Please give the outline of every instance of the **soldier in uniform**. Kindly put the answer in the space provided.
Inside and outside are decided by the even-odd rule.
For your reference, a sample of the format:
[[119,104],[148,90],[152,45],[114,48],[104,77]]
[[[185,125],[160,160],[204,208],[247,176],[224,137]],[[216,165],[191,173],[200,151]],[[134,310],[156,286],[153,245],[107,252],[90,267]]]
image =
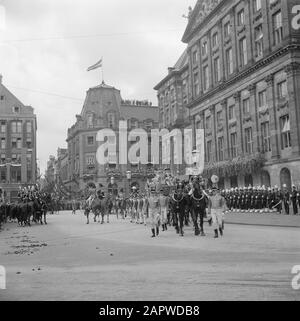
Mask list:
[[156,188],[155,184],[152,184],[150,187],[150,195],[148,198],[147,202],[148,204],[149,218],[152,234],[152,238],[153,238],[159,235],[159,200],[156,194]]
[[169,203],[169,190],[168,186],[165,186],[160,189],[159,201],[160,213],[162,228],[163,231],[167,231],[167,227],[168,219],[167,215],[168,211]]
[[289,215],[290,213],[289,204],[290,206],[290,194],[287,188],[287,186],[285,183],[283,186],[283,202],[284,208],[286,215]]
[[283,200],[283,196],[281,192],[277,186],[275,186],[275,194],[274,192],[275,198],[275,204],[273,208],[276,208],[277,211],[280,215],[282,212],[282,206]]
[[217,187],[215,185],[212,190],[212,194],[209,198],[209,212],[212,218],[213,223],[213,227],[215,234],[214,238],[218,238],[219,231],[221,236],[223,236],[224,230],[224,217],[226,209],[226,203],[225,199],[221,195]]
[[293,185],[291,197],[291,200],[293,208],[293,214],[296,215],[298,214],[298,192],[295,185]]

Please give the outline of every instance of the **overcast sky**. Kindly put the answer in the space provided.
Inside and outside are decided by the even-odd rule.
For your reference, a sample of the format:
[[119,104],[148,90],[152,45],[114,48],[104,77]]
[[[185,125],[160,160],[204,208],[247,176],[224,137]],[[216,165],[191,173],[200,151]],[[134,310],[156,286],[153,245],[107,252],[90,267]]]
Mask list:
[[185,48],[181,40],[187,21],[182,15],[187,14],[189,5],[193,6],[196,0],[50,0],[0,0],[0,9],[5,7],[5,28],[0,28],[0,72],[3,76],[3,84],[25,104],[34,107],[38,122],[38,163],[43,173],[50,154],[56,155],[57,147],[66,147],[67,130],[75,121],[75,115],[80,113],[86,92],[89,88],[99,84],[101,79],[99,70],[87,72],[86,68],[95,63],[103,56],[105,82],[120,89],[123,99],[149,99],[157,105],[156,92],[152,89],[167,73],[167,67],[174,65]]

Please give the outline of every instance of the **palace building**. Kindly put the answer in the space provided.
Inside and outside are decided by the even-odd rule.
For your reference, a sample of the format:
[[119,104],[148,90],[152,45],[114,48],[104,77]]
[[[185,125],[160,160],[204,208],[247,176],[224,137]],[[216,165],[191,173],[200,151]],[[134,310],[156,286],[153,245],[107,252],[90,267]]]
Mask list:
[[[149,153],[149,164],[145,165],[138,163],[134,164],[122,165],[119,162],[119,139],[117,142],[117,151],[115,155],[110,154],[108,163],[104,165],[98,163],[96,157],[97,150],[100,144],[96,139],[98,131],[102,129],[112,129],[118,136],[119,126],[119,120],[127,121],[128,131],[137,128],[141,128],[146,130],[148,134],[148,148],[151,149],[151,144],[150,131],[154,128],[158,128],[158,108],[150,102],[146,100],[141,101],[137,100],[123,100],[119,90],[104,83],[100,85],[89,89],[81,113],[76,116],[76,122],[68,131],[67,143],[68,143],[67,153],[68,161],[67,167],[68,177],[61,180],[68,192],[76,192],[81,191],[90,186],[98,188],[100,184],[107,190],[115,194],[122,188],[127,194],[133,185],[137,186],[140,190],[144,190],[147,179],[153,175],[154,171],[154,167],[151,162],[151,157]],[[66,169],[65,154],[62,160]],[[132,145],[128,141],[128,149]],[[60,168],[56,171],[59,172]]]
[[160,116],[160,125],[188,122],[195,129],[200,128],[205,130],[205,165],[204,176],[209,179],[214,173],[220,177],[220,187],[226,188],[251,185],[280,186],[286,184],[290,189],[293,183],[300,187],[300,33],[292,27],[292,8],[298,1],[264,0],[199,0],[189,14],[187,26],[182,39],[187,45],[186,51],[174,68],[169,68],[169,73],[155,88],[158,93]]
[[2,77],[0,74],[0,187],[5,191],[7,200],[10,201],[16,200],[19,188],[19,186],[28,186],[36,184],[37,167],[36,158],[36,135],[37,125],[36,116],[34,110],[31,106],[26,106],[5,87],[2,82]]

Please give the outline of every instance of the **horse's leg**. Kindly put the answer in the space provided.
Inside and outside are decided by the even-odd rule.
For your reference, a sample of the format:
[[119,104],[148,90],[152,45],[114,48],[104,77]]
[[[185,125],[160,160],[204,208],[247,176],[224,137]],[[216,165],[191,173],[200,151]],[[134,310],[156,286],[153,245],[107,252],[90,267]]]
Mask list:
[[89,211],[86,211],[87,221],[86,225],[87,224],[89,224]]
[[185,217],[185,213],[186,212],[182,211],[179,213],[179,217],[180,231],[180,235],[183,236],[184,236],[184,232],[183,230]]
[[47,216],[47,211],[44,211],[44,224],[47,225],[46,214]]
[[203,222],[204,224],[204,212],[200,212],[200,224],[201,236],[205,236],[204,230],[203,226],[204,226]]
[[198,223],[198,212],[194,209],[192,209],[192,218],[194,226],[195,231],[195,235],[198,236],[200,233]]

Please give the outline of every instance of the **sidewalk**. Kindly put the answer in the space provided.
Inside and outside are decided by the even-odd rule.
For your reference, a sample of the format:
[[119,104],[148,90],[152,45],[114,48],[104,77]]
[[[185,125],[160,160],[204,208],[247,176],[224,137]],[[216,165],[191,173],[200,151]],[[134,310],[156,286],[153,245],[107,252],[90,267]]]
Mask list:
[[225,217],[226,223],[229,224],[255,225],[266,226],[290,227],[300,228],[300,215],[295,216],[293,215],[281,215],[273,213],[261,213],[263,214],[255,213],[243,213],[236,212],[232,213],[227,213]]

